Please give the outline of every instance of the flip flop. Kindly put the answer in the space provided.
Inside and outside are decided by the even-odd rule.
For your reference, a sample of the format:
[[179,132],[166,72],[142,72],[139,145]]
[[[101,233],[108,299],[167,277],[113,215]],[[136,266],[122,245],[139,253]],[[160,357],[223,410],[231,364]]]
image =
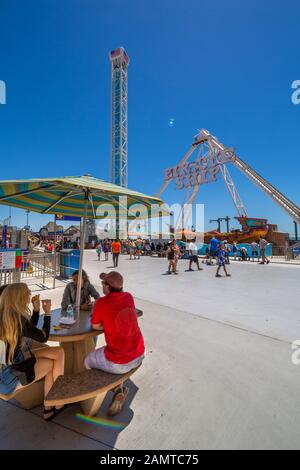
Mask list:
[[[43,419],[48,422],[52,420],[56,415],[55,407],[52,407],[52,408],[48,410],[44,408],[43,413]],[[45,418],[45,414],[49,414],[52,413],[50,416]]]

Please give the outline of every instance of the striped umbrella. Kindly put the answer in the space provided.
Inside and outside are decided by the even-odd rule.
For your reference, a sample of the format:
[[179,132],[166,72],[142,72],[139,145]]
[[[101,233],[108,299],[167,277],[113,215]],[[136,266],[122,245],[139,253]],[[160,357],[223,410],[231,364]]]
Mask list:
[[81,232],[80,256],[77,297],[77,307],[79,307],[80,299],[80,289],[82,274],[83,255],[85,235],[85,218],[100,219],[114,215],[118,218],[135,218],[137,211],[146,218],[151,208],[151,216],[168,215],[168,211],[164,208],[160,214],[157,206],[162,204],[161,199],[153,196],[148,196],[142,193],[118,186],[100,179],[87,175],[76,177],[66,177],[0,181],[0,204],[16,207],[44,214],[56,214],[68,216],[82,217]]

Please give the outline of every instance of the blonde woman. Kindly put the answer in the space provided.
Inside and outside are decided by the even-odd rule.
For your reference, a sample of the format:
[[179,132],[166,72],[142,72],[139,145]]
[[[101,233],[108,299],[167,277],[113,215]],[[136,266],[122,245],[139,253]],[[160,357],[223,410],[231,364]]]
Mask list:
[[[43,322],[43,326],[41,330],[36,327],[39,319],[40,302],[39,296],[35,296],[32,300],[33,308],[33,314],[31,315],[29,308],[31,294],[26,284],[22,283],[8,285],[1,294],[0,301],[0,394],[9,394],[23,387],[14,372],[14,365],[24,362],[26,358],[22,350],[24,343],[24,337],[29,338],[42,343],[46,343],[49,337],[51,318],[51,300],[43,300],[42,304],[45,315]],[[36,363],[29,366],[35,370],[29,370],[27,374],[35,376],[35,381],[45,377],[44,394],[47,395],[53,384],[59,375],[63,375],[64,371],[64,350],[60,347],[51,347],[33,351],[36,361]],[[54,418],[63,408],[53,408],[44,408],[44,418],[47,422]]]

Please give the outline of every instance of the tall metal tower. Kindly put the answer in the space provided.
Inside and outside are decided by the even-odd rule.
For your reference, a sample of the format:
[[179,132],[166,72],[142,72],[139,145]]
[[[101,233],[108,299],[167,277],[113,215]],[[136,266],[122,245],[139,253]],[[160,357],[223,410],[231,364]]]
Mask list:
[[123,187],[127,187],[127,73],[129,61],[129,58],[123,47],[121,47],[110,52],[109,57],[112,63],[111,88],[111,146],[110,163],[111,167],[110,174],[112,182]]

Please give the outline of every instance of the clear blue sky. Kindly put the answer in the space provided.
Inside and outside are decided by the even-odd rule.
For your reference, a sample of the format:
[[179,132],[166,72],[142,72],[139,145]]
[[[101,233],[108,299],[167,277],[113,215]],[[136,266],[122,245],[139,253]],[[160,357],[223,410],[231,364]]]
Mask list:
[[[291,103],[291,82],[300,78],[299,45],[299,27],[300,5],[298,0],[226,0],[196,0],[182,1],[158,0],[39,0],[0,0],[0,78],[7,84],[7,105],[0,105],[0,137],[1,179],[91,174],[109,180],[110,98],[110,63],[107,51],[123,45],[131,59],[129,70],[129,187],[152,194],[162,185],[163,169],[176,164],[188,149],[197,129],[203,127],[209,130],[228,146],[233,146],[243,159],[286,195],[299,205],[300,107]],[[285,231],[292,231],[292,221],[276,205],[233,168],[232,175],[250,216],[266,217]],[[205,203],[206,219],[237,215],[222,183],[204,186],[196,202]],[[13,224],[24,225],[27,219],[24,212],[12,208]],[[50,218],[30,214],[30,223],[36,229]],[[167,202],[175,202],[176,192],[170,189],[166,195]],[[8,215],[8,207],[0,207],[0,220]],[[175,118],[174,127],[169,127],[169,118]]]

